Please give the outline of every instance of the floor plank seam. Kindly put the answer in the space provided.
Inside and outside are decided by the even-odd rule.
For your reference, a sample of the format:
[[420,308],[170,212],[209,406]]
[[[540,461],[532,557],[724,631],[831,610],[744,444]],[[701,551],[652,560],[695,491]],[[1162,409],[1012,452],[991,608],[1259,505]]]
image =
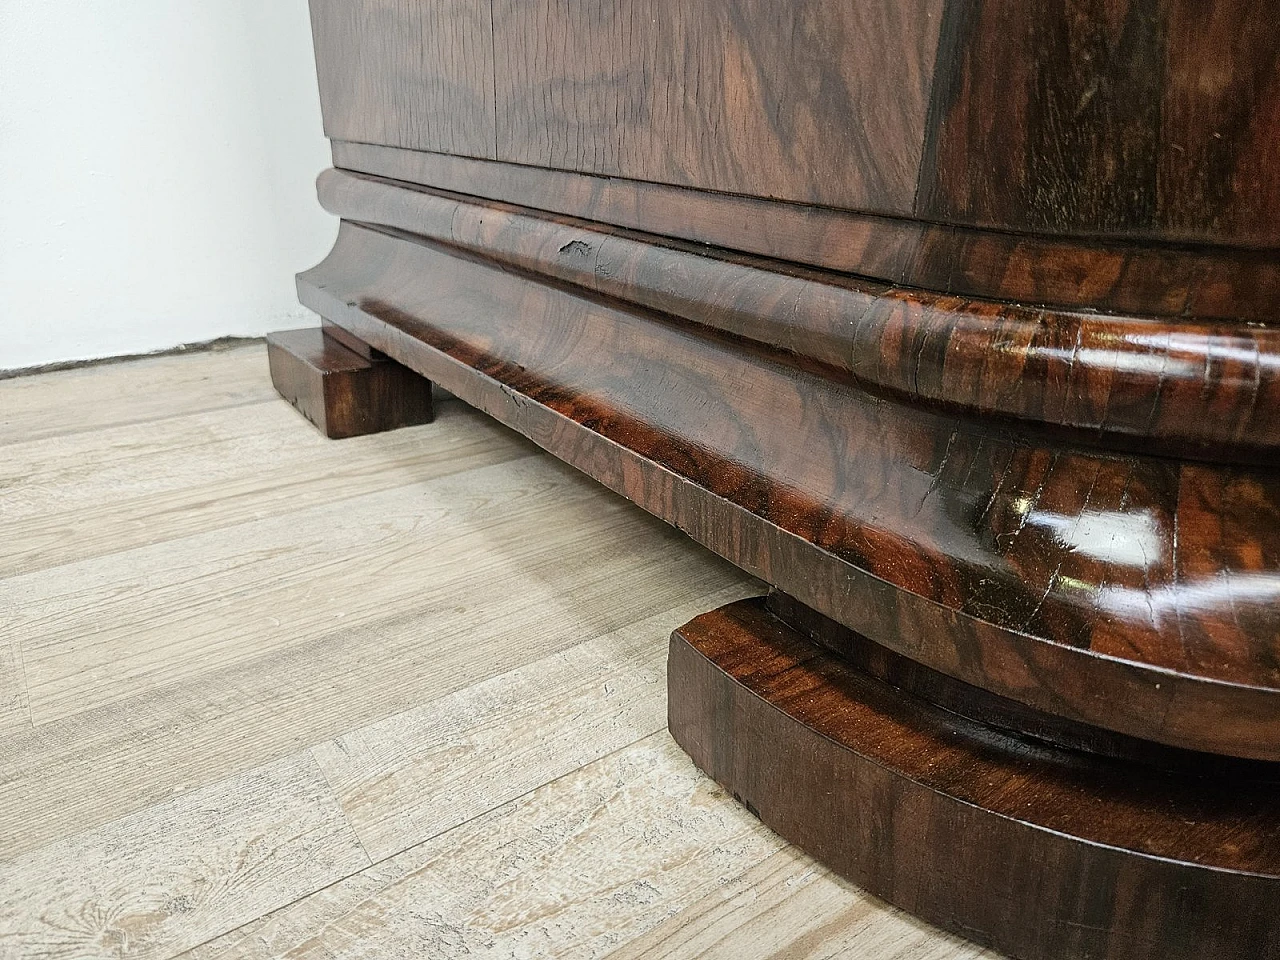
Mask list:
[[[370,858],[358,833],[351,825],[344,810],[343,816],[369,862],[366,866],[296,898],[290,902],[244,922],[236,927],[213,936],[200,943],[168,956],[165,960],[175,960],[220,939],[230,936],[255,924],[284,913],[303,901],[346,882],[366,871],[379,867],[417,848],[439,840],[505,807],[517,804],[534,794],[562,780],[579,774],[584,768],[604,761],[666,731],[664,724],[584,764],[553,777],[519,794],[488,807],[445,829],[421,838],[376,860]],[[306,749],[314,762],[313,749],[321,744],[314,744]],[[326,785],[331,782],[325,777]]]
[[26,722],[26,731],[34,731],[35,727],[34,714],[32,707],[30,687],[27,677],[24,649],[24,644],[21,638],[16,638],[13,643],[15,656],[19,669],[19,677],[21,685],[20,695],[22,700]]
[[250,401],[196,409],[161,416],[119,421],[103,424],[96,424],[78,429],[74,429],[44,434],[35,438],[0,440],[0,447],[58,439],[69,439],[88,434],[100,433],[109,430],[160,423],[190,417],[260,406],[266,406],[278,403],[278,398],[264,395],[262,398]]
[[351,820],[343,804],[339,793],[315,753],[315,749],[318,744],[312,744],[305,749],[313,766],[326,786],[333,801],[366,860],[365,866],[341,879],[343,880],[374,865],[374,861],[367,848],[362,837]]

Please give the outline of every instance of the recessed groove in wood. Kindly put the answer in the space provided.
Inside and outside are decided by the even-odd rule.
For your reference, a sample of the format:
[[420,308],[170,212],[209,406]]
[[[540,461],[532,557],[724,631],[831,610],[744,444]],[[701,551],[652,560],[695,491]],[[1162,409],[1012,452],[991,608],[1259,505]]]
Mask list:
[[822,361],[858,380],[915,399],[1135,440],[1148,449],[1152,440],[1182,454],[1273,459],[1280,451],[1280,370],[1280,329],[1181,319],[1174,323],[1144,316],[1084,314],[910,291],[627,232],[584,221],[571,221],[333,170],[320,175],[319,194],[326,209],[346,219],[393,227],[509,265]]
[[742,567],[834,619],[940,672],[1038,709],[1167,745],[1261,759],[1280,759],[1280,675],[1275,673],[1279,584],[1278,476],[1262,467],[1222,466],[1089,451],[892,403],[728,343],[398,237],[346,223],[331,257],[298,280],[304,303],[657,514]]
[[1275,323],[1280,289],[1280,253],[1274,245],[1249,248],[1206,243],[1190,246],[1117,238],[1074,238],[966,227],[715,193],[702,190],[359,143],[333,142],[334,167],[651,233],[850,273],[895,284],[949,294],[1122,313]]
[[278,391],[330,439],[343,439],[431,422],[433,414],[431,384],[401,365],[368,353],[354,351],[320,327],[275,332],[266,337],[271,378]]

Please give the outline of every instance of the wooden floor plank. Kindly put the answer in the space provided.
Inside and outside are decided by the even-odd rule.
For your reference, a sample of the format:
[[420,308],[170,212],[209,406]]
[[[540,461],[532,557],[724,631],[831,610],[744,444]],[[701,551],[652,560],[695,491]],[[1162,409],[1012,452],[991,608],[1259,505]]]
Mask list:
[[745,957],[785,957],[794,960],[833,960],[845,957],[866,957],[881,960],[998,960],[995,954],[944,934],[873,898],[835,875],[792,846],[786,846],[755,866],[679,910],[656,927],[609,954],[609,960],[738,960]]
[[0,866],[0,956],[55,958],[166,958],[340,880],[369,864],[311,756],[304,752],[260,770],[147,808],[135,815],[61,841]]
[[[552,552],[527,564],[513,563],[478,582],[465,576],[435,583],[406,579],[404,595],[378,617],[358,624],[336,617],[334,626],[300,643],[268,650],[209,669],[184,682],[165,684],[107,706],[79,712],[8,740],[0,752],[0,858],[51,840],[75,826],[136,809],[178,787],[189,788],[443,696],[556,651],[627,626],[658,609],[649,628],[658,647],[670,630],[728,594],[709,591],[750,592],[749,581],[697,551],[687,552],[661,539],[642,545],[637,534],[625,563],[590,554],[581,563],[597,568],[590,573]],[[556,569],[580,575],[572,587],[556,580]],[[633,585],[626,596],[618,596],[618,577]]]
[[[222,950],[202,955],[222,958],[389,958],[489,956],[524,957],[596,957],[653,927],[691,899],[700,898],[749,864],[758,863],[781,847],[781,841],[697,771],[664,731],[594,762],[375,867],[382,885],[361,878],[361,896],[344,897],[342,882],[317,899],[305,898]],[[303,933],[291,944],[277,934],[285,926]]]
[[[665,667],[666,657],[665,628],[670,618],[664,614],[574,647],[436,701],[351,732],[312,749],[367,852],[375,860],[382,860],[666,727]],[[743,594],[737,587],[725,595]]]
[[457,401],[442,403],[436,424],[334,443],[303,427],[295,412],[276,400],[237,409],[234,415],[213,411],[8,445],[0,462],[0,516],[7,536],[0,543],[0,578],[168,541],[268,515],[286,512],[531,454],[535,447]]
[[271,399],[275,395],[267,374],[265,346],[258,342],[192,353],[149,357],[0,380],[0,445],[157,419],[200,411],[234,408]]
[[[567,586],[628,576],[653,553],[645,549],[634,555],[618,548],[653,526],[628,507],[545,458],[526,458],[348,499],[337,509],[324,505],[6,580],[0,615],[20,637],[32,718],[37,725],[134,695],[155,686],[190,678],[206,669],[314,638],[337,627],[371,622],[426,593],[439,599],[468,595],[476,608],[498,582],[524,603],[549,601]],[[561,570],[571,580],[547,583],[552,570]]]
[[336,443],[324,441],[270,390],[262,347],[115,364],[0,383],[0,751],[0,957],[245,957],[666,956],[941,958],[986,956],[868,899],[782,843],[694,768],[665,734],[663,666],[669,631],[700,613],[760,586],[670,529],[457,402],[443,405],[436,425]]

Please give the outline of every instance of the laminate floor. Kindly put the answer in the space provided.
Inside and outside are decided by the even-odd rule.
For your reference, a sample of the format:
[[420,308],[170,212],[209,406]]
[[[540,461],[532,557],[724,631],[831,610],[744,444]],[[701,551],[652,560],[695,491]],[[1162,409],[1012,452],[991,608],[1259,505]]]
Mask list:
[[985,955],[865,896],[782,842],[694,768],[665,732],[665,655],[669,631],[694,615],[760,587],[660,522],[455,400],[445,400],[433,425],[351,440],[327,442],[270,388],[264,347],[255,345],[0,380],[0,958],[749,957],[967,958]]

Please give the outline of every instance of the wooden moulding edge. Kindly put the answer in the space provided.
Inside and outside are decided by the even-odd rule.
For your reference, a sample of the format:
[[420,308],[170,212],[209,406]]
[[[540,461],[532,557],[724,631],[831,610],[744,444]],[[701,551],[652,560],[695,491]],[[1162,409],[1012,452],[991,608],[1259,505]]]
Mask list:
[[347,220],[410,233],[551,282],[559,282],[777,349],[825,366],[832,374],[905,400],[1064,431],[1083,440],[1221,462],[1275,462],[1280,449],[1280,328],[1223,320],[1086,312],[904,288],[659,237],[339,170],[320,175],[318,189],[325,208]]

